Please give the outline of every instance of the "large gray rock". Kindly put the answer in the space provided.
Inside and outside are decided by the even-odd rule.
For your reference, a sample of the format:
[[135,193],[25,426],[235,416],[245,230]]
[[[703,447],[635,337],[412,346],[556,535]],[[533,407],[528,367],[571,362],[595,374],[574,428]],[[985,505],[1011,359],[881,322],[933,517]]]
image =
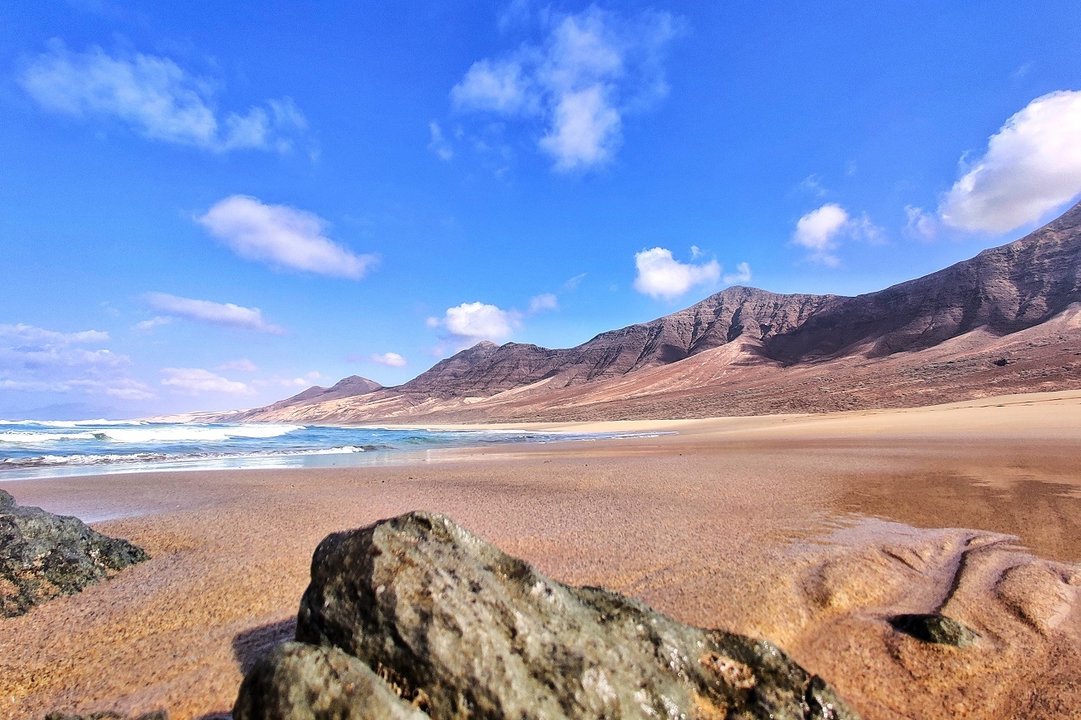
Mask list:
[[91,529],[77,518],[54,515],[36,507],[18,506],[9,493],[0,490],[0,616],[13,617],[27,612],[32,606],[56,596],[73,594],[123,568],[148,558],[144,551],[126,540],[110,538]]
[[[299,696],[315,686],[320,708],[384,706],[387,687],[401,702],[397,713],[417,707],[433,718],[855,718],[824,681],[808,673],[769,642],[680,624],[639,602],[598,588],[572,588],[547,578],[439,515],[413,513],[324,539],[314,554],[311,583],[301,601],[296,640],[326,652],[324,679],[298,679],[290,664],[303,652],[295,644],[255,666],[243,684],[234,712],[236,718],[360,718],[381,716],[379,712],[314,710],[314,700],[302,708],[281,698]],[[344,679],[362,671],[341,656],[352,658],[375,673],[358,682]],[[363,689],[346,698],[342,687]],[[371,687],[374,675],[386,686]]]

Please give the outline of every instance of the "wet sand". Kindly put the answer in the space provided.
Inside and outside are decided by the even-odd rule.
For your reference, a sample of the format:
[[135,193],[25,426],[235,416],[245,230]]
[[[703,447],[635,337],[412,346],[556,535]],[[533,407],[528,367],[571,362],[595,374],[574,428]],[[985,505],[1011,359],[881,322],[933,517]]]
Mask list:
[[[140,474],[1,482],[20,504],[102,520],[95,528],[136,541],[153,559],[77,595],[52,601],[19,618],[0,619],[0,717],[42,717],[47,710],[140,712],[165,707],[173,718],[212,717],[228,712],[244,669],[262,649],[289,636],[313,549],[325,534],[417,508],[442,512],[562,582],[600,585],[636,596],[681,620],[770,638],[828,681],[866,718],[1067,718],[1081,703],[1081,392],[1003,397],[914,410],[568,426],[572,429],[675,430],[658,437],[434,452],[403,465],[341,469]],[[886,619],[895,613],[941,611],[981,633],[981,641],[966,650],[923,644],[892,629]]]

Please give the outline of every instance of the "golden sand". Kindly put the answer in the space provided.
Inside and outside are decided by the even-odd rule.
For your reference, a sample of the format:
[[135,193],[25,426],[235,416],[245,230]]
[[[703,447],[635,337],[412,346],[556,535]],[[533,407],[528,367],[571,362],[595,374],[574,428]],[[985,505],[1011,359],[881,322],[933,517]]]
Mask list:
[[[40,717],[49,710],[141,712],[165,707],[173,718],[212,717],[229,711],[244,669],[262,649],[289,636],[312,552],[324,535],[417,508],[441,512],[561,581],[602,586],[633,595],[686,622],[768,637],[829,681],[865,718],[1068,718],[1081,701],[1081,392],[1003,397],[911,410],[566,426],[574,430],[675,431],[657,437],[431,452],[397,465],[341,469],[163,473],[3,482],[19,503],[94,519],[97,530],[133,540],[153,558],[77,595],[49,602],[20,618],[0,619],[0,718]],[[893,631],[886,619],[894,613],[941,611],[981,633],[981,641],[967,649],[928,645]]]

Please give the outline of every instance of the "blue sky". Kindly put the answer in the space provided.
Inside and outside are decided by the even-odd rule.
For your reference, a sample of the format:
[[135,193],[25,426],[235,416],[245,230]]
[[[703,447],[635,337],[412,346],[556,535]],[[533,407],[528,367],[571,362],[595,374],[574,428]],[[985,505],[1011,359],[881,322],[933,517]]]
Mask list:
[[288,3],[123,3],[104,0],[29,3],[0,0],[0,241],[5,270],[0,292],[0,417],[116,417],[260,405],[354,373],[396,385],[479,339],[571,347],[602,331],[667,314],[734,283],[783,292],[861,293],[916,277],[1015,238],[1050,218],[1081,194],[1081,7],[1075,2],[580,3],[498,2],[323,3],[301,10]]

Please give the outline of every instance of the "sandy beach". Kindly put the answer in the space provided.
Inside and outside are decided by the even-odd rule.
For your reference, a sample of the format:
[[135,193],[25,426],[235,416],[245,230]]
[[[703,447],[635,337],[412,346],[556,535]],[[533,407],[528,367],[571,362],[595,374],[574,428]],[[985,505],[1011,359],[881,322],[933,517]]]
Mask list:
[[[0,619],[0,718],[37,718],[52,710],[141,712],[166,708],[172,718],[210,718],[228,713],[245,669],[262,650],[290,636],[313,549],[326,534],[418,508],[441,512],[562,582],[602,586],[638,597],[681,621],[769,638],[830,682],[864,718],[1066,718],[1081,705],[1081,391],[999,397],[918,409],[682,421],[561,425],[572,430],[663,431],[654,437],[435,451],[393,465],[336,469],[132,474],[0,482],[21,504],[86,518],[101,532],[131,539],[153,558],[77,595],[48,602],[20,618]],[[925,644],[892,630],[888,616],[938,610],[979,632],[978,644],[965,650]]]

